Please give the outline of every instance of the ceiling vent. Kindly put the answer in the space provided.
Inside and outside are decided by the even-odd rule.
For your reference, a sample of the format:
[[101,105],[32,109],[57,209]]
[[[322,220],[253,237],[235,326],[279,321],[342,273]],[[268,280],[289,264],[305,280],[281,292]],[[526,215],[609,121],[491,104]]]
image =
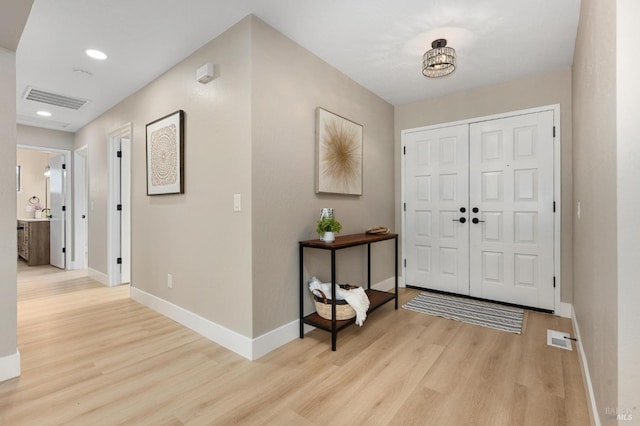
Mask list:
[[24,99],[61,107],[76,110],[80,109],[90,101],[78,98],[74,98],[67,96],[53,93],[31,87],[27,87],[25,92]]

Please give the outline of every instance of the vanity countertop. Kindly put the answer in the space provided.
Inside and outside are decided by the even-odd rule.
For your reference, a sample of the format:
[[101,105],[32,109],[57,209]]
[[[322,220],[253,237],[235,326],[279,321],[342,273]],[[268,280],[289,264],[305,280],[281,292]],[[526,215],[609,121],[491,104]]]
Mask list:
[[32,218],[19,218],[16,220],[23,221],[33,222],[44,221],[49,221],[49,219],[47,218],[36,219]]

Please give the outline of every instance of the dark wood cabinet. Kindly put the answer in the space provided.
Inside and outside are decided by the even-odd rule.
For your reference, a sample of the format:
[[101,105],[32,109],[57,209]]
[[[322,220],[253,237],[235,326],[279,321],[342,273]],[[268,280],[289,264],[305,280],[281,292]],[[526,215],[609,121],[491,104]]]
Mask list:
[[[316,313],[304,316],[304,296],[308,291],[305,285],[303,276],[304,254],[304,248],[311,248],[331,251],[331,272],[332,294],[336,295],[336,265],[335,258],[337,250],[363,245],[367,245],[367,285],[366,292],[370,301],[369,313],[390,301],[395,299],[395,309],[398,310],[398,234],[392,234],[374,235],[370,234],[354,234],[337,237],[333,243],[326,243],[318,239],[299,242],[300,300],[300,338],[304,338],[304,323],[332,333],[332,350],[336,351],[337,332],[355,322],[355,318],[348,320],[335,320],[335,297],[332,301],[332,319],[328,320],[321,317]],[[371,244],[392,239],[395,245],[395,293],[390,293],[371,289],[371,270],[370,266],[371,256]]]
[[29,266],[42,265],[50,265],[50,222],[46,219],[41,220],[18,220],[17,225],[18,233],[17,237],[18,241],[17,243],[18,255],[24,259]]

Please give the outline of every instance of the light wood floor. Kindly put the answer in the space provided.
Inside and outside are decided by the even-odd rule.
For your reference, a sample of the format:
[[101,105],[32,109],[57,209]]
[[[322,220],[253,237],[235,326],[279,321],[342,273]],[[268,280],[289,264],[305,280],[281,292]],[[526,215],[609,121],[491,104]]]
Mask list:
[[[338,335],[338,352],[330,351],[330,334],[316,330],[252,363],[129,299],[129,287],[106,288],[78,272],[64,272],[48,267],[19,268],[18,334],[22,363],[22,377],[0,383],[0,425],[104,424],[159,425],[205,424],[344,425],[589,425],[588,410],[576,353],[546,346],[546,328],[571,331],[570,320],[528,311],[523,335],[516,335],[398,309],[389,304],[372,314],[362,329],[352,326]],[[401,303],[408,300],[418,292],[402,290]]]

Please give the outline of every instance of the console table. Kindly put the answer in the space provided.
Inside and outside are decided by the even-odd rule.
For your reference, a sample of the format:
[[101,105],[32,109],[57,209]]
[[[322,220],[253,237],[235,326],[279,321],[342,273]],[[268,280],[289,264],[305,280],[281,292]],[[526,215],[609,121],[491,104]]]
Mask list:
[[[304,338],[304,323],[332,333],[332,350],[336,351],[337,332],[355,322],[355,318],[347,320],[336,320],[336,307],[335,303],[336,285],[336,264],[335,257],[338,250],[361,245],[367,245],[367,287],[365,291],[370,301],[368,313],[390,301],[395,299],[395,309],[398,310],[398,234],[384,234],[380,235],[363,233],[336,237],[334,243],[326,243],[318,239],[299,242],[300,293],[300,339]],[[304,248],[327,250],[331,251],[331,273],[332,295],[332,319],[328,320],[321,317],[315,312],[304,317],[304,296],[308,290],[305,285],[303,276]],[[388,240],[394,240],[395,248],[395,293],[390,293],[371,289],[371,244]]]

